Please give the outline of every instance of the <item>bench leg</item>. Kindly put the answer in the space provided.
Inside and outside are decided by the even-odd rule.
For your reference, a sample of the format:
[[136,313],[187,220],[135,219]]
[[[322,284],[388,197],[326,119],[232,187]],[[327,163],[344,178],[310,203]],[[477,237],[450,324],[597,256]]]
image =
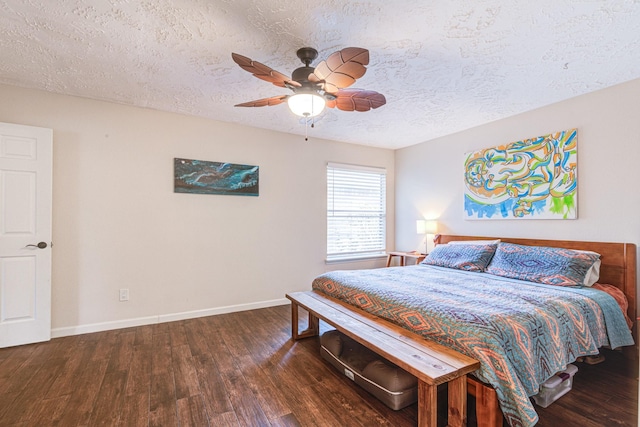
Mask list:
[[452,380],[448,384],[448,427],[462,427],[467,425],[467,380],[465,375]]
[[468,377],[468,382],[469,394],[475,396],[476,402],[476,411],[477,427],[503,427],[503,415],[498,402],[496,391],[492,388],[472,378]]
[[292,326],[292,338],[296,340],[319,335],[319,318],[314,315],[310,312],[308,314],[308,328],[302,332],[298,332],[299,314],[299,307],[296,302],[292,301],[291,306],[292,314],[291,318]]
[[432,386],[421,380],[418,380],[418,427],[437,427],[437,386]]

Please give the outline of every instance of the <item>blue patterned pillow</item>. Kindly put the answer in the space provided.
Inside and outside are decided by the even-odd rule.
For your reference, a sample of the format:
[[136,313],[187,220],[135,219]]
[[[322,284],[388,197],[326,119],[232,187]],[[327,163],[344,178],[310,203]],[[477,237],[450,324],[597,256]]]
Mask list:
[[422,264],[458,269],[463,270],[480,272],[484,271],[496,251],[497,244],[461,244],[451,245],[445,244],[443,245],[437,245],[434,249],[424,260]]
[[594,252],[586,252],[560,248],[527,246],[505,243],[500,243],[494,257],[485,272],[495,275],[551,285],[566,286],[582,286],[589,269],[599,259],[600,255]]

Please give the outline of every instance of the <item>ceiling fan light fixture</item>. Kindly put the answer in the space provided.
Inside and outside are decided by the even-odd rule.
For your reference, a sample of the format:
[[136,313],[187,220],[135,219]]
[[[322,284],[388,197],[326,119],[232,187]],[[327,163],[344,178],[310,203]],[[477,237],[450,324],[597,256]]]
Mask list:
[[312,93],[298,93],[289,97],[287,101],[290,109],[293,113],[301,117],[313,117],[319,115],[324,110],[326,102],[322,96]]

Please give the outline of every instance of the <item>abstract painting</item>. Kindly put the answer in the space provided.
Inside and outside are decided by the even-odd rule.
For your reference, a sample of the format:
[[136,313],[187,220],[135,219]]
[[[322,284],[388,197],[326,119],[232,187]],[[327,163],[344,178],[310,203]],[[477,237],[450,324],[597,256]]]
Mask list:
[[577,129],[571,129],[465,154],[464,171],[464,210],[466,219],[577,219]]
[[259,196],[259,166],[254,166],[196,160],[174,158],[174,192],[182,193],[255,196]]

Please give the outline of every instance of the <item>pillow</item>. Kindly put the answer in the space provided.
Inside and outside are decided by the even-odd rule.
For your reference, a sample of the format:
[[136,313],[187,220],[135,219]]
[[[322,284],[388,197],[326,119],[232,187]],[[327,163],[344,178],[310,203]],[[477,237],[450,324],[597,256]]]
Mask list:
[[590,287],[598,281],[601,262],[599,258],[594,263],[589,269],[586,274],[585,279],[583,283],[584,286]]
[[493,244],[496,245],[500,243],[500,239],[496,239],[494,240],[466,240],[452,241],[448,242],[448,244],[455,245],[465,244],[472,245],[489,245]]
[[469,271],[481,272],[485,270],[496,250],[497,245],[460,244],[452,245],[436,245],[434,249],[422,262],[422,264],[444,267]]
[[589,270],[601,256],[594,252],[581,251],[559,248],[517,245],[508,243],[500,243],[493,258],[485,271],[494,275],[551,285],[564,286],[583,286]]
[[593,264],[586,274],[583,286],[591,287],[594,283],[598,282],[601,263],[600,257],[599,259],[600,254],[592,251],[574,250],[577,252],[587,253],[594,254],[598,256],[598,260]]

